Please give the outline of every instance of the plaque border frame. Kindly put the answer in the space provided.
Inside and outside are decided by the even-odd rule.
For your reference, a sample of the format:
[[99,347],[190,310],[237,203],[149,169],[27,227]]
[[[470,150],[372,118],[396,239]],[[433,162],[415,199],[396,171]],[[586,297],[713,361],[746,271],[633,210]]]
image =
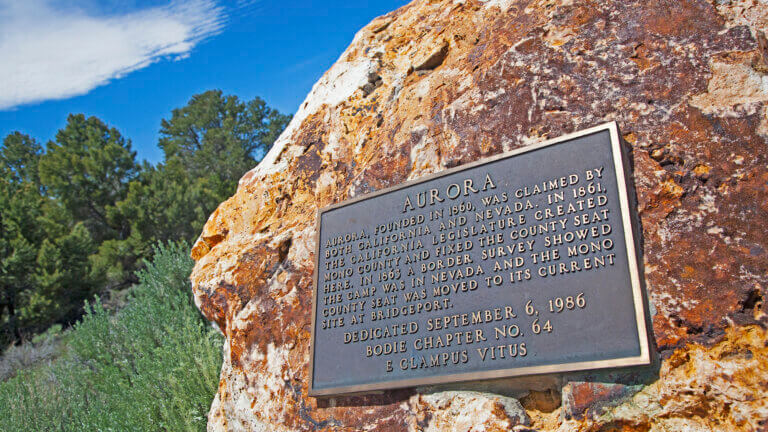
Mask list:
[[[313,275],[313,282],[308,397],[326,397],[406,388],[410,387],[515,377],[620,367],[642,366],[651,364],[650,345],[644,279],[639,276],[643,266],[640,254],[639,222],[636,213],[631,212],[630,204],[636,205],[633,185],[627,183],[627,175],[631,175],[628,150],[623,146],[616,120],[603,124],[482,159],[382,189],[318,209],[316,214],[315,253]],[[640,354],[635,356],[589,361],[551,364],[448,374],[439,376],[421,377],[319,389],[314,388],[315,332],[318,289],[318,267],[320,248],[320,227],[321,217],[325,212],[421,183],[493,162],[604,131],[609,132],[617,183],[622,224],[624,232],[632,295]]]

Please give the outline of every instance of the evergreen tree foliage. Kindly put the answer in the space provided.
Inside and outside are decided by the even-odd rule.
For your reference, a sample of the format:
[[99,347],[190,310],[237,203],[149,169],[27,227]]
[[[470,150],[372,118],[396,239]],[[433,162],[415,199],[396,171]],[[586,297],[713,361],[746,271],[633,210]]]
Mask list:
[[115,128],[96,118],[77,114],[69,115],[66,124],[44,148],[30,137],[16,131],[5,138],[0,149],[0,347],[11,341],[18,341],[55,323],[70,324],[83,314],[83,301],[97,294],[108,294],[137,282],[134,271],[153,255],[153,246],[159,241],[194,241],[210,213],[224,200],[235,192],[239,178],[260,160],[291,118],[269,107],[259,97],[247,102],[217,90],[194,95],[186,106],[173,110],[170,118],[161,122],[159,145],[166,157],[160,164],[138,163],[130,142]]
[[267,106],[265,102],[257,97],[245,104],[235,96],[224,96],[220,90],[212,90],[192,97],[187,106],[173,110],[171,119],[161,121],[159,146],[164,151],[166,162],[176,159],[185,166],[187,171],[192,178],[213,177],[226,191],[231,193],[231,188],[245,172],[253,167],[257,157],[261,158],[285,127],[290,118]]
[[44,239],[38,251],[35,269],[35,286],[26,297],[25,305],[21,312],[21,318],[26,325],[38,330],[46,328],[49,324],[58,322],[71,323],[82,313],[82,303],[96,292],[98,279],[90,276],[89,256],[96,251],[91,235],[82,222],[78,222],[70,231],[61,237]]
[[33,270],[36,266],[37,252],[45,234],[36,220],[41,218],[44,201],[40,193],[38,177],[36,172],[41,148],[33,139],[18,132],[6,136],[0,149],[0,342],[21,338],[22,334],[21,310],[25,304],[25,299],[35,287],[35,275]]
[[81,114],[68,116],[66,126],[57,133],[56,140],[48,143],[46,152],[40,157],[39,169],[40,177],[50,196],[54,197],[69,212],[74,222],[83,222],[97,243],[114,238],[125,238],[129,234],[128,228],[119,217],[115,217],[114,210],[115,203],[125,198],[129,182],[138,174],[138,167],[130,141],[126,141],[115,128],[110,128],[96,117],[87,118]]
[[42,147],[32,138],[19,132],[13,132],[4,139],[3,145],[0,151],[0,177],[14,184],[29,183],[39,186],[39,180],[38,169],[39,159],[42,152]]
[[131,224],[131,237],[125,241],[137,256],[147,256],[149,247],[157,241],[194,240],[208,217],[219,204],[235,192],[239,178],[260,160],[291,118],[267,106],[263,100],[256,98],[246,103],[233,96],[224,96],[220,90],[212,90],[192,97],[185,107],[173,110],[171,118],[162,120],[159,145],[164,151],[165,161],[155,167],[145,167],[137,180],[131,182],[127,198],[118,204],[121,213]]
[[96,251],[91,235],[82,222],[76,224],[59,202],[46,194],[47,187],[43,185],[37,172],[41,156],[41,147],[30,137],[15,132],[6,138],[0,151],[0,259],[0,342],[19,339],[30,333],[41,331],[54,322],[70,323],[81,314],[83,301],[95,293],[98,280],[92,277],[88,257]]

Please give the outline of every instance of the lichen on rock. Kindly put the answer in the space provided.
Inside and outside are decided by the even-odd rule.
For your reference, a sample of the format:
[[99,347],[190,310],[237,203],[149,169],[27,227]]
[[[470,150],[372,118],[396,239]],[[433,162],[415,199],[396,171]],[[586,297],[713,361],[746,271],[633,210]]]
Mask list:
[[[439,0],[417,0],[364,26],[334,66],[319,80],[264,160],[241,179],[238,191],[211,215],[192,251],[196,266],[191,277],[197,306],[226,335],[220,385],[209,415],[209,430],[291,431],[514,430],[761,430],[768,419],[765,292],[768,281],[768,237],[762,223],[768,219],[768,87],[765,34],[768,29],[768,5],[752,0],[703,1]],[[507,383],[455,386],[450,389],[408,389],[357,396],[316,399],[307,396],[316,209],[449,168],[612,120],[617,121],[633,155],[633,176],[642,228],[645,279],[652,313],[654,342],[660,363],[652,372],[548,377],[544,389],[518,383],[514,391],[505,391]]]

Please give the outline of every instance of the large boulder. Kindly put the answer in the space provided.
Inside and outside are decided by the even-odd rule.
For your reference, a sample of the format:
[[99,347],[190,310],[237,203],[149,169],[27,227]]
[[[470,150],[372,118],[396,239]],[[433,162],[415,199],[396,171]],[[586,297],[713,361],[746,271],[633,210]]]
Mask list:
[[[197,263],[191,277],[197,306],[226,336],[220,384],[209,414],[209,429],[267,431],[322,430],[358,431],[445,430],[691,430],[753,431],[768,428],[768,355],[764,301],[768,272],[768,49],[764,32],[768,26],[768,6],[757,0],[528,1],[500,0],[418,0],[371,22],[317,83],[264,160],[241,179],[238,191],[212,214],[192,252]],[[624,140],[631,145],[643,238],[643,254],[657,365],[637,371],[606,371],[381,392],[362,396],[315,399],[307,395],[316,209],[422,176],[612,120],[618,121]]]

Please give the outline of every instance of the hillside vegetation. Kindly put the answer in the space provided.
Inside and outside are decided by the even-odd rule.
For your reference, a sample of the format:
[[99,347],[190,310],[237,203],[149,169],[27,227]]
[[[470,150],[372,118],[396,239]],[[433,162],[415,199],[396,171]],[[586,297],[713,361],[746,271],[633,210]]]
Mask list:
[[190,293],[188,277],[193,264],[186,245],[173,243],[156,247],[154,260],[137,273],[139,283],[130,290],[128,305],[114,315],[109,314],[98,301],[88,306],[84,318],[64,335],[60,355],[29,370],[19,371],[15,376],[0,384],[0,431],[159,431],[188,431],[205,429],[207,411],[217,388],[221,357],[222,336],[206,323],[195,307]]
[[192,299],[188,278],[193,267],[188,248],[219,203],[234,193],[240,177],[263,157],[291,118],[271,108],[258,98],[245,102],[216,90],[194,95],[186,106],[172,111],[170,118],[162,121],[158,145],[164,156],[159,163],[138,162],[130,141],[100,119],[72,113],[54,139],[41,146],[33,137],[14,131],[0,142],[0,431],[182,431],[205,430],[207,412],[217,388],[223,338],[200,314]]
[[163,160],[155,165],[138,162],[130,140],[98,118],[75,114],[69,116],[66,125],[43,147],[32,137],[16,132],[9,134],[0,145],[0,352],[10,344],[28,340],[56,324],[66,327],[77,321],[84,312],[84,301],[98,295],[109,309],[119,308],[125,290],[137,281],[134,275],[144,259],[151,258],[154,245],[161,241],[194,241],[208,216],[225,199],[234,194],[239,178],[259,161],[291,118],[269,107],[259,98],[246,102],[217,90],[194,95],[185,107],[173,110],[170,118],[161,122],[158,146],[163,152]]

